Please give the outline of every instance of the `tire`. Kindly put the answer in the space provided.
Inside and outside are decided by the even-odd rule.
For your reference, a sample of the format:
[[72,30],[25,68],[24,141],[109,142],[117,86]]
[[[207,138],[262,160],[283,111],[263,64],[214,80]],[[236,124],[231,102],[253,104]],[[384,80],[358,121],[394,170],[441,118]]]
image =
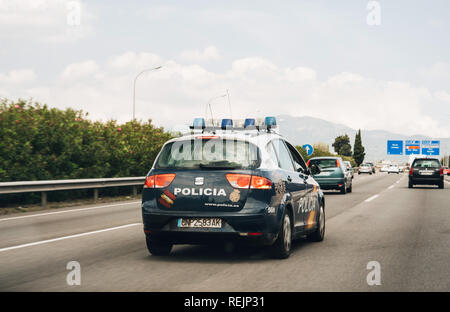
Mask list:
[[147,235],[146,238],[146,244],[149,252],[154,256],[165,256],[169,255],[173,246],[173,244],[171,243],[163,242],[155,240],[151,240]]
[[281,259],[285,259],[289,257],[291,251],[292,241],[292,220],[290,214],[285,210],[283,216],[281,225],[277,240],[275,242],[272,246],[272,253],[274,258]]
[[340,193],[344,195],[347,193],[347,189],[345,185],[345,182],[344,184],[340,190]]
[[350,183],[350,185],[348,189],[347,190],[348,193],[351,193],[352,191],[352,183]]
[[444,182],[443,181],[438,185],[439,189],[444,189]]
[[319,213],[317,217],[317,226],[314,232],[311,233],[306,236],[307,240],[313,242],[319,242],[323,241],[325,234],[325,210],[322,204],[319,208]]
[[408,188],[413,188],[413,184],[410,182],[408,182]]

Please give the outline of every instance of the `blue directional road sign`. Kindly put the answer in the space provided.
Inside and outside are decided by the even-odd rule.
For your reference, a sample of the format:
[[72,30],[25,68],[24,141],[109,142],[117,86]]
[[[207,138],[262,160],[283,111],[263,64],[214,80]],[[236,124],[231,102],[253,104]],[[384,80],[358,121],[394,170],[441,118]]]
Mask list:
[[418,140],[405,140],[405,155],[420,155],[420,150],[421,152],[420,145],[420,141]]
[[308,156],[311,156],[313,154],[314,150],[313,146],[309,144],[306,144],[301,147],[306,151]]
[[436,140],[422,140],[422,155],[439,155],[440,153],[440,141]]
[[390,155],[403,155],[403,141],[401,140],[388,140],[387,143],[387,154]]

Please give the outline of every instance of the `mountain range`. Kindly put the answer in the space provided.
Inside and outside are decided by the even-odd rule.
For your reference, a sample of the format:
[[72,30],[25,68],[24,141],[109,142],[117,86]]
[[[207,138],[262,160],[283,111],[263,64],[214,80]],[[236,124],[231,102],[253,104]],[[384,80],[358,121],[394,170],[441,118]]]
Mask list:
[[[357,130],[342,124],[335,123],[321,119],[307,116],[295,117],[287,115],[278,115],[277,120],[280,134],[296,145],[311,144],[322,142],[328,144],[331,152],[334,152],[332,144],[337,136],[347,134],[350,138],[350,142],[353,148],[354,141]],[[365,148],[366,155],[365,160],[377,162],[383,160],[390,160],[394,162],[408,162],[408,156],[399,156],[387,155],[387,140],[421,140],[432,139],[441,141],[441,155],[450,154],[450,138],[432,138],[424,135],[416,134],[409,136],[390,132],[383,130],[367,130],[361,129],[362,143]]]

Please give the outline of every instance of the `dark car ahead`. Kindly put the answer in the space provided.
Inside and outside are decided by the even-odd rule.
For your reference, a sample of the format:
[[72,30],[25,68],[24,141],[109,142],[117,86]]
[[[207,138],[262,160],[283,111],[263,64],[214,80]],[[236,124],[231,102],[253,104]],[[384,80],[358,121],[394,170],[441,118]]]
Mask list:
[[308,162],[308,167],[316,166],[320,169],[319,173],[313,175],[314,179],[318,182],[321,188],[325,190],[340,190],[342,194],[346,194],[348,192],[352,192],[352,174],[344,163],[341,157],[313,157]]
[[444,172],[442,165],[438,159],[430,158],[416,158],[413,162],[410,168],[409,175],[409,180],[408,187],[412,189],[414,185],[436,185],[443,190],[444,186]]
[[234,241],[260,245],[270,245],[276,258],[287,258],[291,250],[291,240],[305,236],[312,241],[323,241],[325,228],[325,203],[323,194],[301,156],[293,146],[278,134],[260,130],[247,131],[215,131],[189,135],[171,140],[164,145],[147,177],[142,196],[142,214],[148,250],[154,255],[168,255],[174,244],[189,244],[218,243]]

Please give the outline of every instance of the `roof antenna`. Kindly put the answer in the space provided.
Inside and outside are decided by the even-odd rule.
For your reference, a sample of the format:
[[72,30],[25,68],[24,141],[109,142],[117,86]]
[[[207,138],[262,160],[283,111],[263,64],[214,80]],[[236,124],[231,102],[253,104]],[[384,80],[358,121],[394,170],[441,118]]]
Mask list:
[[227,88],[226,93],[227,91],[227,97],[229,106],[230,116],[231,120],[233,118],[232,116],[232,112],[231,108],[230,99],[229,91]]

